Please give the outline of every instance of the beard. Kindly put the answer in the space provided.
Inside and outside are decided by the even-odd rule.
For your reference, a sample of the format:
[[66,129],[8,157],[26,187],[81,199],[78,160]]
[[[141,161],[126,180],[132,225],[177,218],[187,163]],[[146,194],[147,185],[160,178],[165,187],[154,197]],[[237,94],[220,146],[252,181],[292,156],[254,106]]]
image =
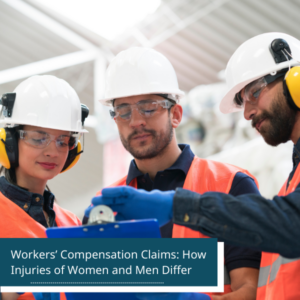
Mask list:
[[[149,159],[159,156],[163,155],[165,150],[170,143],[173,137],[173,130],[170,118],[169,119],[166,130],[162,130],[158,132],[154,130],[146,129],[135,130],[125,139],[120,133],[120,138],[123,145],[128,152],[135,158],[140,160]],[[137,135],[143,134],[144,133],[151,134],[152,140],[151,144],[147,147],[146,145],[147,141],[142,141],[136,146],[131,146],[131,140]]]
[[272,146],[276,146],[289,140],[296,121],[296,116],[297,112],[290,107],[287,103],[285,97],[282,95],[278,95],[273,101],[271,105],[270,111],[263,110],[263,111],[259,116],[255,116],[252,120],[252,125],[255,129],[257,124],[264,119],[269,120],[270,126],[265,126],[260,129],[260,133],[264,139],[266,143]]

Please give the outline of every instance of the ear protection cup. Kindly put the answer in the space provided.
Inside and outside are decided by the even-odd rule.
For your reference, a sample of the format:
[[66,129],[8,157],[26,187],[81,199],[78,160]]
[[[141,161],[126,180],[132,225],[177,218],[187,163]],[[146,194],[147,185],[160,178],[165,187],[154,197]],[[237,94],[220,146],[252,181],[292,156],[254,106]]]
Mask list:
[[283,81],[283,86],[284,94],[287,100],[289,105],[295,110],[300,111],[300,66],[295,66],[289,70],[285,76],[285,78]]
[[18,166],[18,140],[15,128],[0,128],[0,164],[4,166],[7,169],[14,168]]
[[72,167],[76,165],[76,164],[79,160],[81,153],[83,152],[82,149],[80,141],[78,141],[78,143],[76,147],[74,149],[70,150],[65,164],[61,172],[59,173],[62,173],[66,171],[71,169]]
[[[18,167],[18,138],[16,132],[16,128],[0,128],[0,164],[7,169],[14,168]],[[82,148],[79,140],[77,146],[73,149],[69,151],[67,159],[65,164],[61,172],[61,173],[72,168],[78,161],[82,152]]]

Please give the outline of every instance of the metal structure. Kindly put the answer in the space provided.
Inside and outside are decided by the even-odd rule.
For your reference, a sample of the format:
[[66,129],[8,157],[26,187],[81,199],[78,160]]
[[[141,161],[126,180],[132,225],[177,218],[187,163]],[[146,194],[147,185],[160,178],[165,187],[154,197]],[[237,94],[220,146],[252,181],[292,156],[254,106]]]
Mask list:
[[[299,39],[298,20],[300,9],[300,0],[185,0],[163,0],[156,12],[148,16],[136,26],[110,42],[57,13],[48,9],[36,0],[0,0],[0,93],[12,91],[23,78],[36,74],[51,74],[65,79],[75,88],[82,102],[88,105],[92,116],[88,119],[86,124],[90,132],[85,139],[85,152],[76,168],[55,178],[50,184],[61,205],[81,215],[91,198],[102,186],[102,145],[98,143],[96,128],[106,111],[97,102],[103,92],[105,71],[107,64],[116,53],[132,46],[146,46],[155,48],[169,58],[177,73],[180,88],[187,92],[199,85],[220,82],[220,71],[224,70],[227,62],[234,50],[244,41],[260,33],[272,31],[285,32]],[[111,120],[108,126],[114,126]],[[116,134],[116,130],[108,135]]]

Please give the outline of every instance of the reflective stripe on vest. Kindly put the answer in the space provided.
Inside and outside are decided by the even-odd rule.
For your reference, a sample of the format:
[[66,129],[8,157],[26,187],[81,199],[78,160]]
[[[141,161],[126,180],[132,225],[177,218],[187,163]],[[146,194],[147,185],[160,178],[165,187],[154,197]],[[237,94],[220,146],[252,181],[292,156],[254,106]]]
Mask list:
[[262,287],[266,285],[267,283],[268,278],[270,271],[271,266],[268,266],[264,267],[260,267],[258,283],[258,287]]
[[[288,259],[274,253],[267,253],[263,252],[262,255],[261,265],[258,284],[257,295],[257,300],[296,300],[300,299],[300,259]],[[298,165],[293,177],[287,189],[286,190],[287,180],[284,184],[277,196],[285,196],[293,192],[300,182],[300,165]]]
[[[184,184],[182,188],[202,194],[209,191],[214,191],[218,192],[229,193],[234,178],[237,172],[240,172],[252,177],[258,187],[257,180],[247,171],[232,165],[199,158],[195,156],[187,175]],[[209,238],[198,231],[195,231],[187,227],[174,224],[172,238]],[[224,293],[230,293],[231,289],[230,285],[231,283],[229,274],[225,265],[224,266]],[[110,187],[117,186],[126,185],[126,180],[127,176],[126,176],[115,183]],[[136,178],[128,185],[137,188],[137,181]],[[223,293],[206,293],[209,294],[215,294],[220,295]],[[99,191],[97,195],[102,194]]]
[[262,287],[268,284],[268,278],[270,278],[269,281],[269,283],[271,283],[275,280],[280,267],[282,265],[294,262],[300,259],[298,258],[294,259],[290,259],[279,256],[272,264],[271,266],[261,267],[260,270],[259,274],[258,287]]

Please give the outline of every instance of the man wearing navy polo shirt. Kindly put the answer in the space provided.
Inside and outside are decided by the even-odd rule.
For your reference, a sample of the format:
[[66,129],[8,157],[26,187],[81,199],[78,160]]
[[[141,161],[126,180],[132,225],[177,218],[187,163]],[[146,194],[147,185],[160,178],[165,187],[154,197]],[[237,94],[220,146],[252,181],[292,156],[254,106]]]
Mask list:
[[[147,191],[151,191],[155,189],[162,191],[172,191],[179,187],[203,194],[208,191],[217,191],[227,193],[236,196],[249,193],[259,194],[255,178],[245,170],[229,165],[197,158],[193,153],[188,145],[177,145],[175,130],[180,123],[182,116],[182,107],[178,104],[183,93],[178,87],[175,71],[170,63],[163,55],[152,49],[142,48],[131,48],[118,54],[111,63],[107,71],[105,97],[101,102],[106,105],[111,105],[113,109],[110,113],[118,127],[121,140],[126,150],[130,152],[134,158],[131,162],[128,174],[112,186],[119,186],[126,185]],[[255,299],[261,254],[255,251],[225,244],[225,265],[224,294],[190,294],[170,295],[171,299],[212,299]],[[180,226],[169,221],[160,228],[162,238],[182,237],[206,237],[200,233],[189,229],[182,233],[182,230],[178,230]],[[152,299],[160,299],[160,295],[151,295]],[[88,208],[86,214],[87,217],[91,208]],[[147,299],[147,295],[142,299]]]

